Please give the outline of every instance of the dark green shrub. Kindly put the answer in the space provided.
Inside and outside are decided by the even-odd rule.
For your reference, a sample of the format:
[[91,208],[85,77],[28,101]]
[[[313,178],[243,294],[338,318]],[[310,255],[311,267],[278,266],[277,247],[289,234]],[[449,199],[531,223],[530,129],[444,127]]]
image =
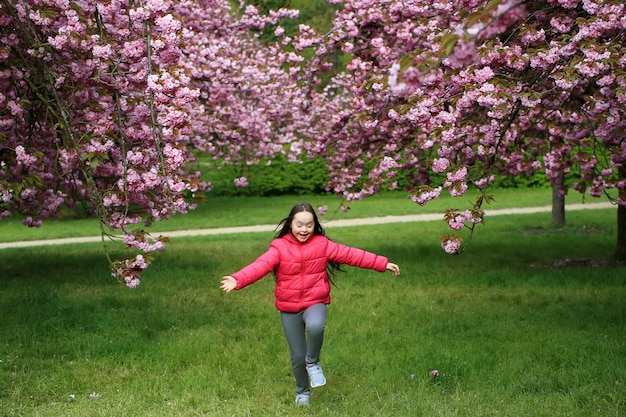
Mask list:
[[[198,163],[197,169],[202,172],[202,178],[214,185],[211,194],[218,196],[269,196],[291,194],[295,195],[312,194],[321,194],[326,193],[325,187],[328,181],[328,175],[324,159],[320,158],[306,159],[302,162],[289,162],[283,155],[278,155],[268,164],[263,164],[248,166],[225,166],[218,168],[215,164],[203,162]],[[248,187],[235,187],[234,178],[246,177],[249,183]]]

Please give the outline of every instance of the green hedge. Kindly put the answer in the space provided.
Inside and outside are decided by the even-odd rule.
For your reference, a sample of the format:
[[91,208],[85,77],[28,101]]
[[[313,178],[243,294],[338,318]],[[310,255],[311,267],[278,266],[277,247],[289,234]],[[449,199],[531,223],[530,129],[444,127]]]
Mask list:
[[[283,155],[277,155],[268,165],[236,166],[231,165],[217,168],[213,163],[199,163],[198,170],[202,172],[202,178],[213,185],[212,195],[221,196],[270,196],[290,194],[294,195],[313,194],[321,194],[326,193],[325,187],[328,181],[328,175],[324,158],[308,159],[302,162],[289,162]],[[249,183],[248,187],[235,187],[234,178],[246,177]]]
[[[266,164],[247,166],[224,166],[202,159],[197,164],[196,169],[202,172],[202,178],[213,185],[212,195],[221,196],[265,196],[288,195],[321,194],[327,194],[326,186],[328,181],[328,174],[324,159],[320,157],[305,160],[301,162],[289,162],[284,156],[280,155]],[[540,172],[532,176],[499,177],[494,186],[498,188],[550,188],[549,181],[544,173]],[[394,178],[401,190],[409,184],[408,175],[401,173]],[[248,187],[235,187],[234,178],[246,177],[249,183]],[[565,182],[572,183],[571,179]]]

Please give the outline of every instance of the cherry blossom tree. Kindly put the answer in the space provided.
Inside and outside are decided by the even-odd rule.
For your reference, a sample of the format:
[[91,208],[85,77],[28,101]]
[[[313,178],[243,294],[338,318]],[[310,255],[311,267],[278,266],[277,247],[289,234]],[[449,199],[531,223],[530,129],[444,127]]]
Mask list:
[[[444,191],[463,197],[471,186],[482,192],[473,207],[445,212],[448,225],[456,231],[482,223],[488,186],[499,175],[532,174],[542,169],[555,184],[562,175],[576,179],[572,188],[594,198],[616,189],[619,216],[618,255],[626,257],[626,146],[623,137],[626,70],[624,5],[615,1],[572,0],[524,1],[519,0],[469,1],[361,0],[333,1],[339,8],[330,33],[320,34],[303,24],[295,36],[287,36],[280,23],[298,14],[284,8],[264,14],[242,2],[235,11],[227,0],[102,0],[0,0],[0,219],[21,212],[27,226],[36,227],[64,207],[82,206],[101,221],[103,237],[117,238],[119,230],[123,242],[138,252],[118,261],[109,258],[114,275],[131,287],[137,286],[154,250],[162,250],[167,238],[151,236],[145,229],[150,223],[188,212],[210,186],[188,168],[194,151],[206,152],[223,164],[267,163],[279,152],[294,160],[312,155],[325,156],[332,177],[328,188],[352,201],[397,186],[397,172],[405,173],[413,201],[424,205]],[[461,237],[452,233],[443,238],[442,247],[451,254],[461,251]],[[277,41],[263,44],[256,38],[270,27]],[[348,58],[347,67],[337,67],[339,53]],[[236,178],[236,185],[245,186],[247,178]]]
[[465,196],[471,186],[481,191],[476,203],[464,210],[448,210],[444,216],[453,232],[442,238],[442,248],[453,254],[465,249],[457,232],[465,227],[471,230],[484,219],[483,202],[490,200],[486,189],[497,177],[545,172],[554,185],[563,175],[570,179],[573,189],[588,197],[599,198],[611,191],[618,208],[617,259],[626,260],[626,142],[624,138],[626,98],[626,6],[620,1],[599,0],[497,1],[464,0],[459,2],[346,0],[337,15],[332,29],[326,36],[312,36],[306,28],[298,41],[316,47],[315,58],[300,71],[302,79],[315,79],[322,71],[336,70],[330,57],[338,50],[352,56],[345,72],[338,70],[327,90],[336,92],[327,105],[332,115],[319,114],[307,150],[326,156],[331,172],[330,188],[350,200],[398,187],[395,177],[401,171],[409,174],[412,199],[421,206],[446,191],[453,196]]
[[312,122],[306,108],[311,105],[304,95],[305,90],[290,73],[289,65],[297,69],[304,58],[286,50],[280,43],[261,44],[251,33],[260,34],[260,29],[271,24],[280,40],[285,30],[277,25],[280,20],[297,17],[297,11],[282,9],[263,16],[253,7],[247,6],[241,19],[228,25],[222,23],[233,19],[231,10],[199,7],[195,1],[190,1],[181,17],[191,31],[184,52],[191,67],[189,72],[192,83],[199,91],[199,103],[192,108],[193,130],[192,144],[196,148],[227,164],[249,164],[266,163],[278,153],[288,155],[293,161],[301,154],[299,130],[307,128]]
[[0,0],[0,219],[17,212],[26,215],[24,225],[37,228],[47,218],[56,216],[61,208],[81,204],[101,221],[103,237],[117,238],[116,231],[122,231],[122,241],[139,252],[120,260],[109,259],[114,275],[133,288],[152,259],[150,253],[163,248],[167,238],[151,236],[144,227],[194,208],[194,199],[211,186],[199,180],[200,174],[187,169],[194,146],[228,162],[236,160],[254,161],[277,152],[286,152],[296,126],[288,120],[306,120],[289,111],[286,103],[297,101],[289,91],[298,87],[284,71],[279,71],[281,63],[302,58],[282,55],[280,48],[261,49],[250,31],[298,14],[284,9],[261,17],[254,7],[243,7],[237,17],[227,0],[181,1],[154,0],[138,1]]

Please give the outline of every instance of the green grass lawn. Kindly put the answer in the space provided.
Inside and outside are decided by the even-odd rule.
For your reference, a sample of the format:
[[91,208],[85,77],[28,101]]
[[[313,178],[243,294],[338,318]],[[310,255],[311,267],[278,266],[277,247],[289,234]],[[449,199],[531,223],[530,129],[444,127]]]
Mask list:
[[[609,261],[616,239],[614,208],[568,213],[568,228],[549,228],[549,214],[494,217],[478,229],[469,249],[461,256],[446,255],[439,247],[439,235],[446,232],[444,222],[413,223],[326,229],[331,239],[388,256],[403,269],[400,277],[352,268],[340,275],[333,293],[322,360],[329,383],[314,390],[310,409],[296,408],[287,347],[273,302],[273,282],[270,276],[243,290],[224,295],[219,289],[219,279],[253,260],[268,247],[272,233],[175,238],[155,260],[138,288],[131,291],[111,278],[99,243],[0,250],[0,263],[0,416],[376,416],[626,416],[626,332],[626,273]],[[292,203],[281,199],[265,210],[281,209],[259,223],[277,223]],[[230,209],[233,221],[251,218],[243,200]],[[428,374],[436,368],[441,374],[435,379]],[[396,205],[380,200],[380,208]]]

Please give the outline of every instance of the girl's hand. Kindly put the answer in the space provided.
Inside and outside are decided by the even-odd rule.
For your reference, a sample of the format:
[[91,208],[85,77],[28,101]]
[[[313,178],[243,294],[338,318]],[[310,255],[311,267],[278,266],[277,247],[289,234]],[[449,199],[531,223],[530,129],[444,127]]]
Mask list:
[[387,270],[391,272],[393,276],[397,276],[400,275],[400,270],[398,266],[396,264],[389,262],[386,267]]
[[220,283],[221,283],[221,287],[220,287],[223,291],[227,293],[237,288],[237,281],[231,276],[224,276]]

